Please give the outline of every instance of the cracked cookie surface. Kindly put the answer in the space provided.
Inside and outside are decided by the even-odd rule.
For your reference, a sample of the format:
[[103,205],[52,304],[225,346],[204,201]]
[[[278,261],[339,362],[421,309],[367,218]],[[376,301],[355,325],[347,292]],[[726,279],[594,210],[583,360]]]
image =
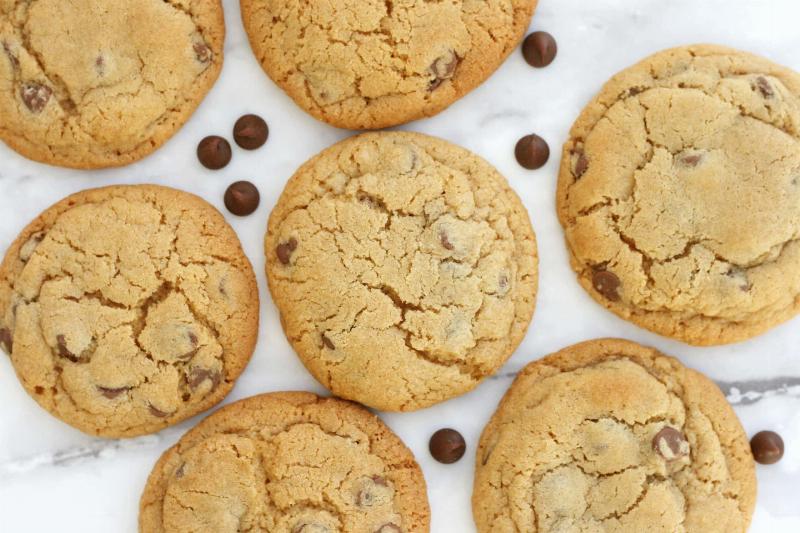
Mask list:
[[241,0],[242,16],[253,51],[267,73],[299,106],[317,118],[335,126],[352,129],[379,129],[436,114],[479,85],[495,71],[520,41],[531,19],[537,0],[449,0],[441,2],[422,2],[415,0],[336,0],[325,2],[310,0]]
[[264,394],[237,402],[213,414],[189,432],[159,460],[149,478],[140,503],[140,533],[179,533],[259,531],[276,533],[428,533],[430,516],[424,477],[411,452],[379,418],[361,407],[346,401],[297,392]]
[[697,345],[723,344],[753,337],[797,314],[800,304],[800,180],[800,75],[748,53],[710,45],[699,45],[662,51],[614,77],[576,121],[564,149],[557,195],[558,210],[574,268],[583,287],[600,303],[623,318],[656,332]]
[[520,343],[533,315],[537,283],[536,241],[525,208],[502,176],[480,157],[445,141],[415,133],[385,132],[356,136],[329,148],[301,167],[288,183],[271,216],[265,242],[268,282],[289,341],[312,374],[335,394],[383,410],[415,410],[467,392],[502,365]]
[[0,268],[0,347],[7,352],[23,387],[42,407],[65,422],[89,434],[110,437],[131,436],[150,433],[176,423],[215,405],[226,396],[252,355],[258,330],[259,304],[255,275],[239,244],[238,238],[219,212],[203,200],[188,193],[159,186],[113,186],[76,193],[49,208],[33,221],[10,247]]
[[220,0],[118,0],[113,2],[49,0],[0,0],[0,139],[24,156],[40,162],[75,168],[98,168],[124,165],[141,159],[162,145],[186,122],[219,75],[223,61],[224,21]]
[[476,473],[473,497],[473,514],[480,533],[587,532],[742,533],[747,530],[755,504],[756,488],[755,469],[747,438],[733,410],[712,381],[655,350],[625,340],[605,339],[580,343],[528,365],[517,377],[482,434],[476,456]]

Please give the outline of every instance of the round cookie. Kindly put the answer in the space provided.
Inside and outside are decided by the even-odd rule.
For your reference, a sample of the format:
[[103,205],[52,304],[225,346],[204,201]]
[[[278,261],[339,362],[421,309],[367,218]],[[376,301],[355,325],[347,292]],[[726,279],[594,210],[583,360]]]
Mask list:
[[382,410],[407,411],[422,408],[469,391],[506,361],[521,341],[532,318],[537,287],[536,241],[526,210],[502,176],[480,157],[445,141],[416,133],[382,132],[353,137],[327,149],[300,168],[287,185],[271,215],[265,240],[266,266],[269,285],[289,341],[312,374],[336,395]]
[[73,168],[98,168],[125,165],[145,157],[166,142],[188,119],[217,78],[222,66],[225,29],[220,0],[191,1],[177,0],[133,0],[64,2],[60,0],[37,0],[32,2],[0,1],[0,139],[26,157],[41,162]]
[[477,452],[472,511],[480,533],[517,531],[522,533],[568,531],[745,533],[750,522],[756,498],[755,468],[747,439],[736,415],[715,384],[701,374],[683,366],[675,359],[629,341],[608,339],[580,343],[528,365],[519,374],[481,436]]
[[140,503],[139,532],[150,533],[268,531],[272,533],[428,533],[430,516],[424,477],[411,452],[379,418],[361,407],[345,401],[296,392],[266,394],[239,401],[214,413],[189,432],[159,460],[149,478]]
[[487,79],[519,43],[530,21],[538,0],[508,0],[429,2],[410,0],[335,0],[324,2],[309,0],[241,0],[242,19],[254,53],[268,75],[303,109],[318,119],[338,127],[353,129],[378,129],[437,114]]
[[797,314],[800,304],[800,75],[759,57],[719,46],[699,45],[660,52],[614,77],[579,117],[564,148],[557,198],[558,215],[564,228],[572,264],[582,286],[601,304],[620,316],[652,331],[696,345],[722,344],[751,338]]
[[158,186],[142,185],[110,187],[79,192],[53,205],[27,226],[9,249],[0,268],[0,345],[8,354],[23,387],[43,408],[67,423],[87,433],[107,437],[126,437],[154,432],[208,409],[226,397],[251,356],[258,332],[259,310],[258,290],[252,268],[234,232],[217,210],[193,194]]

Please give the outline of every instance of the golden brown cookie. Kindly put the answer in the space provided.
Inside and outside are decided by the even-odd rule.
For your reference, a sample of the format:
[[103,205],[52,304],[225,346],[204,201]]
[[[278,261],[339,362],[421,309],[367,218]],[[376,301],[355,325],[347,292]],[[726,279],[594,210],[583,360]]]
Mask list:
[[356,136],[327,149],[300,168],[291,178],[271,215],[265,240],[266,266],[271,293],[280,313],[285,333],[304,364],[334,394],[381,410],[406,411],[422,408],[469,391],[506,361],[521,341],[533,315],[537,285],[537,261],[535,237],[525,208],[504,178],[483,159],[446,141],[415,133],[385,132]]
[[145,157],[166,142],[188,119],[217,78],[222,66],[225,29],[220,0],[131,0],[66,2],[61,0],[40,0],[28,1],[0,0],[0,138],[21,154],[36,161],[73,168],[95,168],[125,165]]
[[473,496],[473,514],[480,533],[588,532],[745,533],[755,505],[756,483],[754,464],[746,436],[736,416],[717,386],[703,375],[681,365],[677,360],[627,340],[607,339],[580,343],[528,365],[518,376],[482,434],[476,457],[476,473]]
[[266,394],[246,399],[225,407],[204,420],[163,455],[150,475],[140,503],[139,533],[179,533],[261,531],[273,533],[428,533],[430,519],[425,480],[411,452],[379,418],[356,404],[332,398],[321,398],[309,393],[288,392]]
[[0,345],[7,353],[25,390],[48,412],[86,433],[108,437],[132,436],[154,432],[210,408],[225,397],[251,357],[258,331],[259,311],[258,291],[251,265],[243,253],[235,233],[216,209],[193,194],[153,185],[107,187],[79,192],[53,205],[26,227],[8,251],[0,268]]
[[410,0],[335,0],[323,2],[312,0],[241,0],[242,19],[254,53],[268,75],[302,108],[315,117],[335,126],[352,129],[378,129],[437,114],[486,80],[502,63],[520,41],[531,19],[538,0],[504,0],[429,2]]
[[761,58],[740,51],[709,45],[698,45],[663,51],[613,77],[575,123],[564,149],[557,197],[558,213],[565,231],[572,264],[583,287],[600,303],[621,317],[658,333],[701,346],[733,342],[753,337],[795,315],[800,307],[800,123],[800,75]]

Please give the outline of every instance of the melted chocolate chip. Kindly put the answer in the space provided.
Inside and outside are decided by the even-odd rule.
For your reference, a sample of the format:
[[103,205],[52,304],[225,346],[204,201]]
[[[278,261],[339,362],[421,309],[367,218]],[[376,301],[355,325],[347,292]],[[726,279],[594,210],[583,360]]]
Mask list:
[[462,458],[466,450],[466,443],[463,437],[457,430],[446,428],[435,432],[431,438],[429,444],[429,450],[433,458],[439,462],[445,464],[451,464],[456,462]]
[[0,346],[4,350],[9,354],[11,354],[13,347],[13,337],[11,331],[7,328],[0,328]]
[[775,93],[773,88],[769,81],[763,76],[758,76],[755,81],[755,88],[760,92],[763,97],[768,99],[774,97]]
[[298,245],[298,241],[293,237],[287,241],[278,245],[276,248],[276,254],[280,262],[285,265],[288,265],[290,261],[292,253],[295,251]]
[[74,354],[67,348],[67,344],[66,340],[65,335],[59,334],[56,338],[59,356],[63,357],[71,361],[76,363],[80,360],[78,356]]
[[44,387],[40,386],[35,386],[34,388],[34,392],[38,395],[42,395],[44,392]]
[[668,426],[661,429],[654,437],[652,443],[653,450],[659,453],[662,457],[668,461],[676,460],[689,454],[689,444],[682,433],[676,429]]
[[15,54],[12,51],[10,46],[7,42],[3,42],[2,46],[14,69],[19,69],[19,61]]
[[226,166],[230,161],[232,157],[231,147],[227,140],[218,136],[207,136],[200,141],[197,148],[197,156],[202,165],[211,170],[218,170]]
[[581,149],[571,152],[575,159],[573,173],[576,178],[581,178],[589,168],[589,162],[583,150]]
[[527,36],[523,42],[522,47],[522,53],[525,60],[529,65],[538,68],[542,68],[551,64],[557,55],[557,43],[551,34],[541,31],[537,31]]
[[758,463],[766,465],[777,463],[783,457],[785,448],[783,440],[780,435],[772,431],[762,431],[753,436],[750,442],[751,449],[754,458]]
[[450,241],[446,232],[442,231],[441,230],[439,235],[440,239],[441,246],[450,251],[454,250],[454,246]]
[[175,478],[180,479],[185,475],[185,471],[186,463],[182,463],[176,470],[174,476],[175,474]]
[[131,387],[111,388],[99,386],[96,386],[97,390],[105,397],[109,399],[113,399],[117,397],[123,393],[131,389],[129,388]]
[[439,87],[444,81],[453,77],[458,66],[460,60],[456,54],[452,51],[444,56],[437,58],[431,65],[430,70],[435,77],[428,89],[432,91]]
[[630,87],[627,92],[629,97],[632,97],[642,93],[644,90],[644,88],[638,87]]
[[679,160],[682,165],[686,167],[697,167],[703,159],[703,155],[699,153],[691,153],[693,154],[688,154],[681,156]]
[[397,525],[393,523],[388,523],[381,525],[377,530],[376,528],[375,533],[402,533],[402,529]]
[[335,350],[335,344],[327,337],[325,333],[321,333],[321,338],[323,345],[327,348],[331,350]]
[[221,380],[221,373],[202,368],[194,368],[191,372],[187,380],[187,383],[192,390],[196,390],[201,384],[207,380],[210,380],[212,385],[212,390],[216,389]]
[[209,47],[205,43],[199,42],[193,43],[193,49],[196,57],[199,62],[204,63],[208,63],[212,57],[212,53]]
[[316,523],[302,523],[297,525],[292,529],[292,533],[331,533],[331,530],[326,526],[322,524]]
[[35,82],[27,82],[22,85],[20,93],[23,101],[27,108],[33,113],[38,114],[45,108],[52,94],[52,89],[45,85]]
[[264,145],[268,138],[269,130],[267,123],[260,116],[252,114],[248,114],[239,118],[234,125],[233,136],[236,143],[241,147],[247,150],[254,150]]
[[105,62],[104,57],[101,55],[95,59],[94,66],[96,72],[99,76],[103,76],[105,72]]
[[618,301],[620,298],[618,291],[620,284],[619,278],[612,272],[605,270],[598,270],[593,273],[592,282],[594,289],[610,301]]
[[163,418],[170,416],[171,413],[169,413],[162,411],[152,405],[152,404],[148,404],[148,408],[151,414],[156,417]]

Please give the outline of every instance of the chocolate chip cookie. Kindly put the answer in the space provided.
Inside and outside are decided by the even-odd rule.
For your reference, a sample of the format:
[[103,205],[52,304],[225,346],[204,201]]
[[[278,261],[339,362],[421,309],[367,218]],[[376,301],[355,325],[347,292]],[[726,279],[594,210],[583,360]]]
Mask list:
[[713,382],[659,352],[628,341],[607,338],[575,345],[527,366],[515,380],[482,435],[477,452],[473,504],[474,517],[480,533],[580,531],[723,533],[746,532],[754,508],[756,493],[755,467],[744,431],[729,404]]
[[315,117],[335,126],[352,129],[377,129],[399,124],[438,113],[486,80],[517,46],[530,22],[537,0],[513,0],[426,2],[407,0],[387,2],[380,0],[335,0],[324,2],[305,0],[241,0],[242,17],[253,51],[268,75],[302,108]]
[[0,268],[0,345],[8,354],[23,387],[42,407],[65,422],[89,434],[112,438],[150,433],[176,423],[215,405],[227,395],[252,354],[258,330],[259,296],[252,268],[235,234],[217,210],[195,195],[159,186],[141,185],[110,187],[79,192],[53,205],[32,222],[10,247]]
[[223,62],[224,20],[220,0],[189,2],[182,0],[133,0],[64,2],[60,0],[0,2],[0,139],[26,157],[49,164],[77,168],[98,168],[125,165],[145,157],[166,142],[188,119],[217,78]]
[[800,75],[751,54],[717,46],[698,45],[664,51],[615,76],[580,115],[564,148],[557,197],[558,210],[574,268],[583,287],[600,303],[623,318],[663,335],[699,345],[729,343],[755,336],[795,315],[800,307],[800,134]]
[[379,418],[355,404],[331,398],[326,399],[307,393],[272,393],[245,399],[224,408],[209,417],[189,432],[159,460],[149,478],[141,500],[139,533],[267,531],[273,533],[428,533],[430,517],[424,477],[411,452]]
[[415,133],[385,132],[356,136],[327,149],[300,168],[287,185],[271,215],[265,240],[266,266],[269,285],[286,334],[302,361],[315,377],[337,395],[383,410],[404,411],[419,409],[469,391],[506,361],[521,341],[533,315],[537,284],[537,246],[526,210],[502,176],[480,157],[442,140]]

